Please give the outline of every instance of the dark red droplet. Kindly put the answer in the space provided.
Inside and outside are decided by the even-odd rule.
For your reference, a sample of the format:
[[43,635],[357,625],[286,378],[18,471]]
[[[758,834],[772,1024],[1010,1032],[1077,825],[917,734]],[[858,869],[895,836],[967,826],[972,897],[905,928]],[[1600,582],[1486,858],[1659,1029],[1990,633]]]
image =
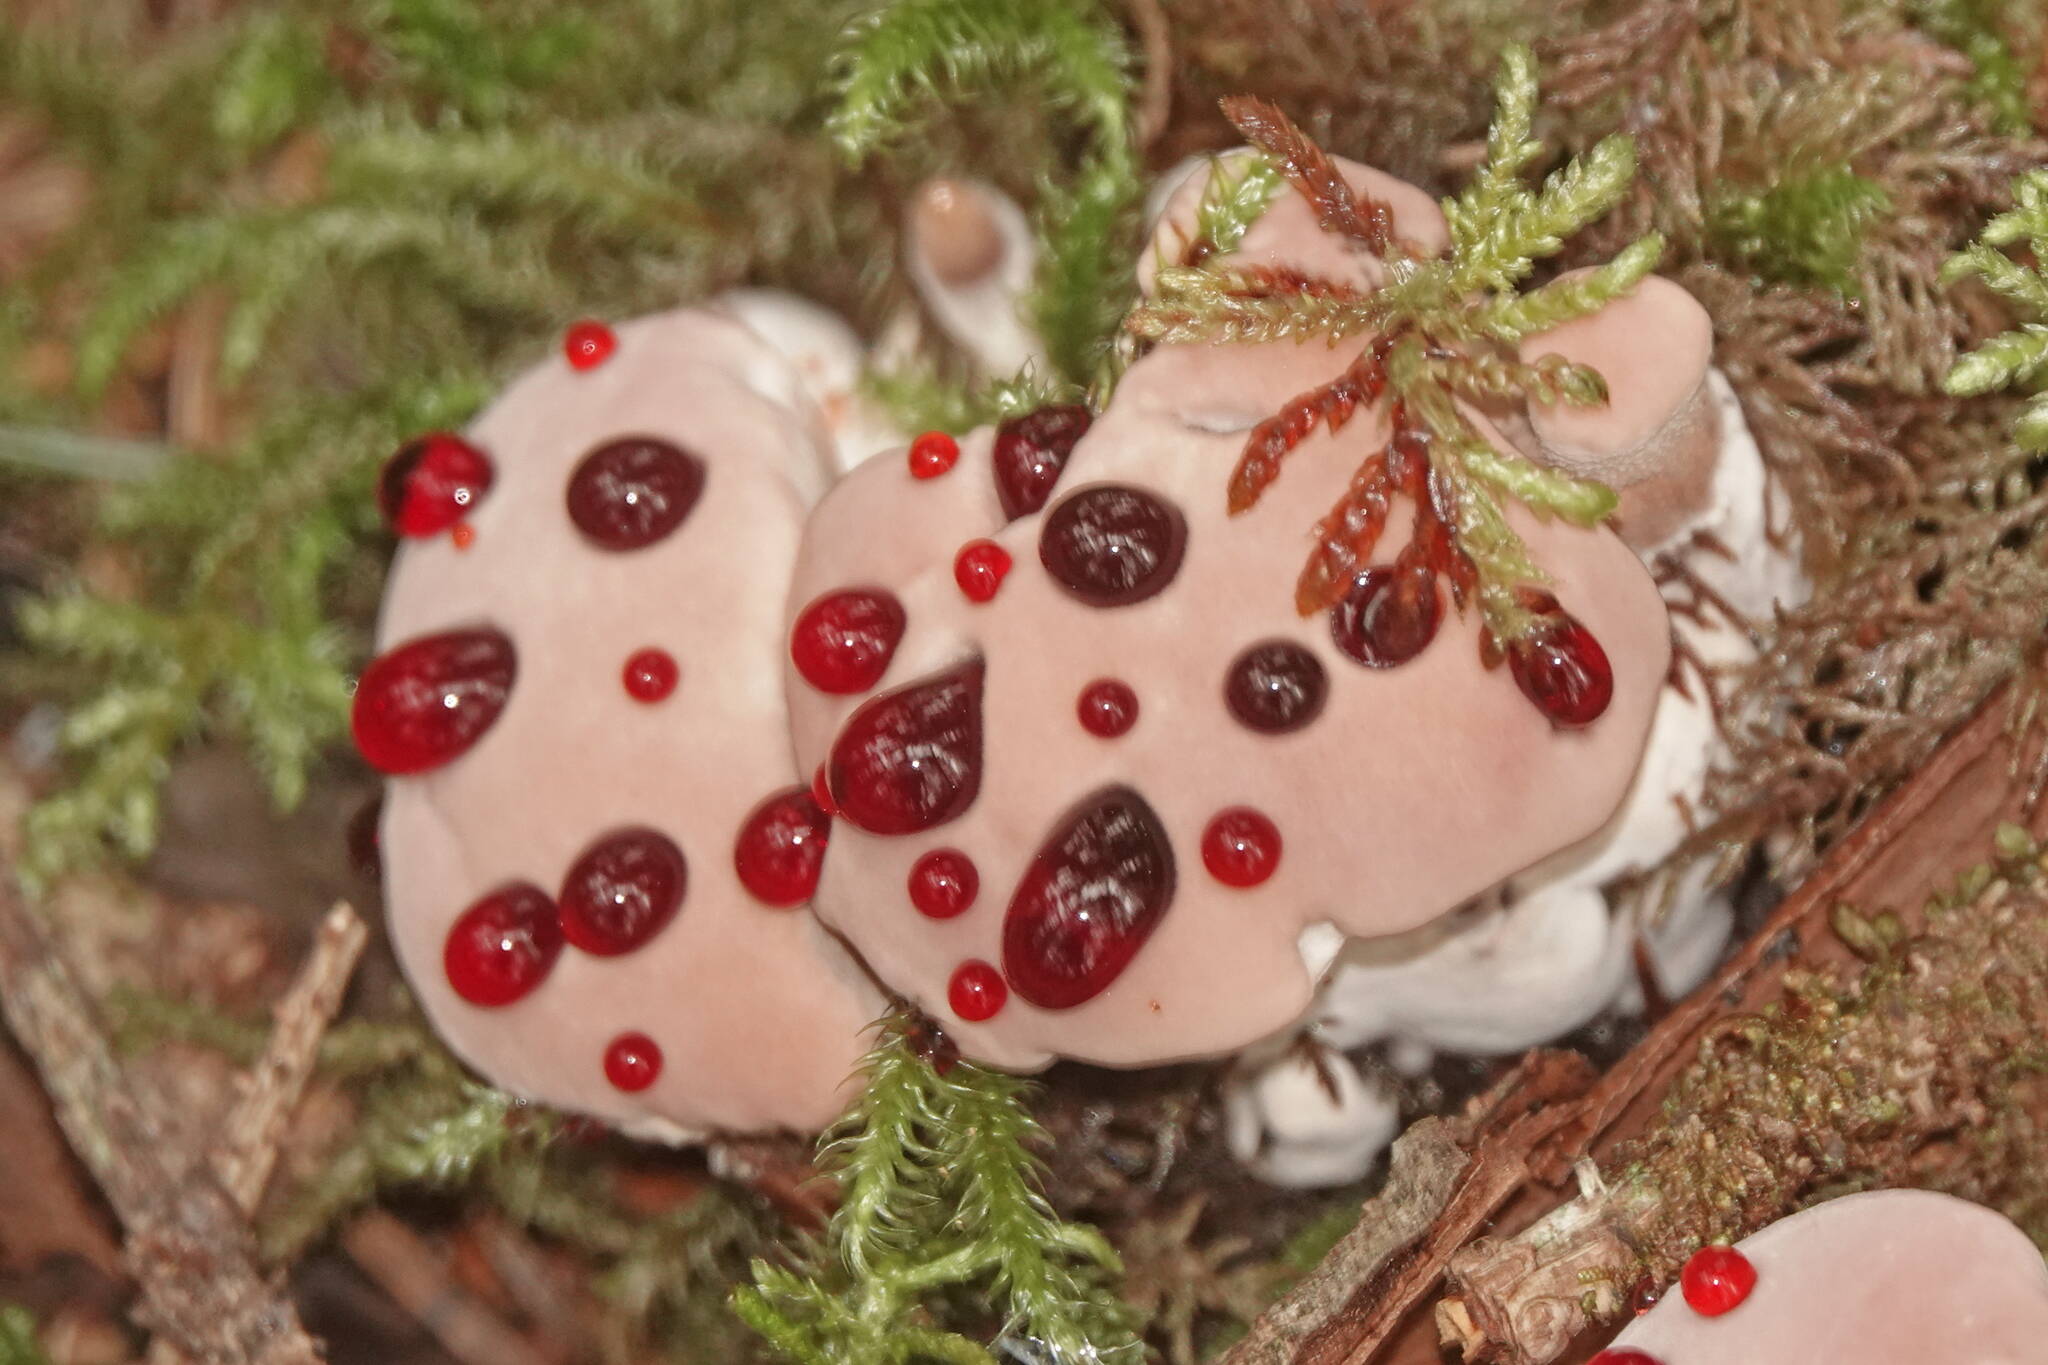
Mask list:
[[581,320],[571,325],[564,334],[563,349],[566,358],[571,367],[579,371],[587,371],[601,364],[613,354],[617,346],[616,336],[608,326],[595,320]]
[[444,943],[444,969],[451,986],[462,999],[478,1006],[503,1006],[525,997],[542,983],[558,959],[564,941],[555,904],[539,887],[518,881],[496,889],[473,903],[455,920]]
[[350,866],[361,877],[372,880],[379,878],[382,870],[380,825],[384,799],[381,793],[366,800],[351,817],[346,828],[345,845]]
[[1711,1245],[1701,1248],[1691,1256],[1681,1272],[1680,1284],[1685,1303],[1702,1316],[1717,1317],[1735,1309],[1749,1297],[1757,1282],[1756,1268],[1743,1253],[1731,1246]]
[[948,919],[960,915],[972,906],[978,896],[979,878],[977,867],[966,854],[956,849],[945,848],[926,853],[915,863],[909,876],[908,889],[912,904],[921,914],[934,919]]
[[1132,788],[1114,786],[1092,795],[1066,817],[1035,854],[1006,910],[1002,944],[1003,973],[1023,999],[1046,1009],[1072,1008],[1096,996],[1120,975],[1167,912],[1176,888],[1176,866],[1166,831],[1153,809]]
[[1442,620],[1442,603],[1434,571],[1419,561],[1370,568],[1361,574],[1348,594],[1331,611],[1331,629],[1334,642],[1345,654],[1370,668],[1390,668],[1406,662],[1420,654],[1433,638]]
[[795,787],[768,797],[750,813],[741,826],[735,845],[734,865],[741,884],[756,898],[769,905],[781,907],[797,906],[811,897],[818,882],[830,834],[830,819],[805,788]]
[[1268,879],[1278,867],[1282,854],[1282,839],[1277,826],[1262,813],[1247,806],[1223,810],[1210,821],[1203,835],[1202,854],[1205,867],[1216,880],[1232,887],[1245,888],[1257,885]]
[[960,453],[958,443],[952,436],[940,431],[927,431],[916,437],[910,444],[907,454],[907,461],[910,471],[915,478],[925,480],[936,478],[950,471],[957,462]]
[[989,962],[971,960],[962,964],[951,977],[948,993],[949,1004],[956,1017],[969,1022],[983,1022],[997,1014],[1007,1002],[1008,990],[1001,974]]
[[982,717],[983,661],[975,657],[944,672],[871,699],[853,713],[835,740],[827,767],[831,806],[861,829],[877,834],[904,835],[934,828],[960,816],[972,805],[980,789],[983,745]]
[[637,651],[627,658],[623,671],[623,685],[630,696],[644,703],[658,702],[672,694],[680,678],[680,669],[673,656],[658,648],[648,647]]
[[610,833],[586,849],[568,871],[558,898],[564,935],[572,945],[595,955],[610,956],[631,952],[649,942],[675,916],[687,890],[687,865],[682,851],[665,835],[645,827],[631,827]]
[[351,729],[358,750],[373,767],[386,774],[413,774],[439,767],[464,754],[497,721],[506,704],[517,673],[516,652],[508,636],[490,627],[445,632],[413,639],[377,657],[361,673],[352,703]]
[[1595,636],[1573,617],[1561,612],[1540,619],[1530,633],[1506,645],[1509,669],[1523,693],[1555,727],[1567,729],[1584,727],[1601,717],[1613,698],[1612,666]]
[[992,469],[1000,504],[1007,519],[1014,520],[1042,509],[1061,476],[1071,452],[1092,423],[1092,415],[1084,405],[1052,405],[999,424],[992,449]]
[[487,454],[452,433],[435,432],[407,443],[386,462],[379,476],[376,494],[380,513],[395,532],[405,537],[429,537],[456,526],[477,507],[494,482],[494,468]]
[[1227,708],[1240,723],[1255,731],[1268,734],[1288,733],[1306,727],[1320,714],[1329,692],[1327,674],[1322,662],[1306,648],[1292,641],[1272,640],[1250,647],[1233,660],[1226,675],[1224,693]]
[[628,1032],[618,1036],[608,1045],[604,1057],[604,1068],[607,1079],[619,1090],[631,1093],[647,1090],[659,1078],[663,1065],[663,1055],[659,1046],[644,1033]]
[[836,695],[856,694],[871,689],[883,677],[906,628],[907,617],[897,597],[879,587],[840,590],[817,598],[801,612],[792,630],[790,645],[792,659],[802,677],[817,690]]
[[668,442],[650,437],[632,437],[604,443],[587,454],[572,472],[566,491],[568,515],[584,536],[599,547],[617,552],[641,549],[670,535],[689,515],[701,495],[706,477],[702,461]]
[[1083,489],[1065,498],[1045,516],[1039,544],[1041,562],[1056,582],[1085,604],[1098,607],[1128,606],[1162,592],[1177,574],[1185,551],[1186,525],[1180,511],[1148,491],[1127,485],[1104,485]]
[[956,582],[962,593],[973,602],[985,603],[995,597],[1012,566],[1012,557],[1002,546],[991,540],[971,541],[961,549],[956,557],[954,571]]
[[1596,1354],[1586,1365],[1663,1365],[1658,1359],[1644,1352],[1630,1348],[1611,1348]]
[[1123,735],[1136,724],[1139,714],[1139,700],[1134,690],[1123,682],[1113,679],[1100,679],[1088,685],[1079,695],[1077,706],[1078,717],[1083,727],[1098,737],[1113,738]]

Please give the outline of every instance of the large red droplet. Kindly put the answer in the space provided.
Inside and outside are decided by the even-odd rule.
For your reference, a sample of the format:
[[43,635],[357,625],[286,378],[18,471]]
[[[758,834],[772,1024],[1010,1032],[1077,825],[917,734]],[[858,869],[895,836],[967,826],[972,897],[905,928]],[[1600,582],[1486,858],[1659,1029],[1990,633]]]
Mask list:
[[1163,591],[1177,574],[1185,551],[1186,525],[1180,511],[1145,489],[1123,485],[1099,485],[1068,495],[1045,516],[1039,544],[1041,562],[1053,579],[1080,601],[1097,608],[1131,605]]
[[1663,1365],[1656,1358],[1644,1352],[1630,1348],[1611,1348],[1602,1351],[1591,1358],[1587,1365]]
[[613,354],[617,345],[616,336],[608,326],[595,320],[582,320],[571,325],[565,333],[563,343],[564,354],[569,364],[578,371],[587,371],[601,364]]
[[1100,679],[1088,685],[1080,694],[1077,703],[1077,714],[1082,726],[1092,734],[1102,738],[1116,738],[1126,733],[1136,724],[1140,710],[1139,698],[1131,687],[1117,679]]
[[564,941],[555,904],[540,888],[521,881],[495,889],[468,907],[453,923],[444,944],[444,969],[451,986],[462,999],[478,1006],[502,1006],[521,999],[541,984],[558,959]]
[[682,851],[665,835],[645,827],[630,827],[606,835],[581,854],[566,875],[558,898],[564,935],[572,945],[595,955],[612,956],[630,952],[649,942],[675,916],[687,890],[687,865]]
[[1558,728],[1579,728],[1593,723],[1607,708],[1613,696],[1613,675],[1610,662],[1595,636],[1573,617],[1561,612],[1540,619],[1530,633],[1507,644],[1506,653],[1511,673],[1525,696]]
[[1701,1248],[1691,1256],[1681,1272],[1680,1283],[1685,1302],[1696,1312],[1709,1317],[1720,1316],[1736,1308],[1748,1298],[1757,1283],[1757,1270],[1743,1253],[1731,1246],[1712,1245]]
[[501,715],[516,677],[516,652],[508,636],[490,627],[451,631],[413,639],[375,658],[361,673],[352,703],[351,729],[358,750],[372,766],[387,774],[415,774],[447,764],[476,743]]
[[1204,865],[1216,880],[1232,887],[1246,888],[1265,882],[1277,868],[1283,851],[1282,839],[1276,824],[1262,813],[1249,807],[1234,807],[1218,813],[1205,828],[1202,843]]
[[702,492],[706,476],[701,460],[670,443],[652,437],[632,437],[601,444],[582,459],[572,473],[565,493],[569,518],[590,541],[606,550],[625,551],[643,548],[671,534],[690,515]]
[[386,462],[379,476],[376,493],[379,510],[396,534],[408,537],[429,537],[455,526],[474,511],[494,482],[494,468],[487,454],[455,435],[439,431],[407,443]]
[[755,898],[775,907],[800,905],[815,892],[829,838],[831,820],[802,786],[774,794],[757,806],[743,822],[735,844],[735,869],[741,883]]
[[1152,808],[1132,788],[1114,786],[1092,795],[1063,820],[1034,856],[1008,906],[1003,929],[1002,952],[1004,976],[1024,999],[1044,1009],[1070,1008],[1095,997],[1119,976],[1167,912],[1176,888],[1175,862],[1165,828]]
[[926,431],[911,441],[906,457],[910,471],[915,479],[926,480],[936,478],[950,471],[957,462],[960,453],[957,441],[947,433],[939,431]]
[[1092,415],[1084,405],[1051,405],[999,424],[992,450],[992,470],[1001,508],[1009,521],[1040,511],[1058,482],[1072,450],[1091,425]]
[[1331,611],[1332,639],[1345,654],[1370,668],[1395,667],[1417,656],[1431,642],[1441,622],[1442,603],[1434,571],[1425,563],[1417,560],[1371,568],[1361,573],[1349,593]]
[[978,656],[939,674],[869,700],[851,715],[834,743],[828,763],[828,784],[833,807],[861,829],[883,835],[904,835],[930,829],[963,815],[979,794],[983,745],[982,718],[983,661]]
[[980,960],[969,960],[956,969],[949,984],[948,1002],[955,1015],[966,1022],[981,1022],[993,1017],[1007,1003],[1008,989],[1001,974],[992,965]]
[[1306,648],[1292,641],[1272,640],[1250,647],[1233,660],[1226,675],[1224,693],[1227,708],[1240,723],[1255,731],[1268,734],[1288,733],[1305,727],[1315,719],[1325,704],[1328,688],[1327,672],[1319,659]]
[[956,849],[944,848],[925,854],[915,863],[909,876],[908,889],[913,906],[922,914],[932,919],[946,919],[958,916],[971,907],[978,896],[979,880],[977,867],[966,854]]
[[636,700],[650,704],[664,699],[672,694],[680,678],[680,669],[672,655],[658,648],[648,647],[637,651],[628,657],[622,672],[622,681],[626,692]]
[[856,588],[830,593],[816,599],[803,610],[791,631],[791,656],[801,676],[815,689],[838,696],[869,691],[883,676],[906,629],[907,617],[897,597],[881,588]]
[[608,1080],[619,1090],[632,1093],[647,1089],[659,1078],[663,1065],[663,1055],[659,1046],[644,1033],[628,1032],[618,1036],[607,1047],[604,1058],[604,1069]]
[[978,539],[963,546],[956,557],[954,571],[957,586],[968,599],[976,603],[986,603],[995,597],[1012,566],[1012,557],[1001,545],[992,540]]

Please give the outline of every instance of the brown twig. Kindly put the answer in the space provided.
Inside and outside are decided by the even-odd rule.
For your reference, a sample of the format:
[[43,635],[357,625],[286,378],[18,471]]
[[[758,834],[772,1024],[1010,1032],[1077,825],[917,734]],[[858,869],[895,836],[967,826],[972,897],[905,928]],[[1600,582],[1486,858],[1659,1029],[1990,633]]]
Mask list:
[[387,1294],[415,1317],[455,1359],[466,1365],[551,1365],[547,1356],[451,1280],[440,1257],[402,1222],[378,1209],[354,1217],[340,1232],[340,1242],[349,1255]]

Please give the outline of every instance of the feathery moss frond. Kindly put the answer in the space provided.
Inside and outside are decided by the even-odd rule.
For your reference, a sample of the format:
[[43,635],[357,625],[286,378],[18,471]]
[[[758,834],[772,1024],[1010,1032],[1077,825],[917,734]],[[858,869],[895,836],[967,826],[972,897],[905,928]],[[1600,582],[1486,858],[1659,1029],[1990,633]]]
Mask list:
[[[1977,240],[1949,259],[1941,275],[1949,283],[1971,277],[1979,278],[2023,318],[2019,325],[1988,339],[1956,362],[1944,380],[1945,391],[1958,396],[1975,396],[2007,388],[2037,389],[2048,372],[2048,267],[2041,263],[2048,254],[2048,171],[2033,170],[2015,184],[2016,207],[1991,219]],[[2013,436],[2022,449],[2048,452],[2048,393],[2035,392],[2014,423]],[[2024,243],[2034,262],[2024,266],[2003,254],[1998,247]]]
[[1882,187],[1842,164],[1810,171],[1787,173],[1760,192],[1727,187],[1707,209],[1706,233],[1710,243],[1727,256],[1746,265],[1762,279],[1793,284],[1815,284],[1853,295],[1867,229],[1891,211],[1891,200]]

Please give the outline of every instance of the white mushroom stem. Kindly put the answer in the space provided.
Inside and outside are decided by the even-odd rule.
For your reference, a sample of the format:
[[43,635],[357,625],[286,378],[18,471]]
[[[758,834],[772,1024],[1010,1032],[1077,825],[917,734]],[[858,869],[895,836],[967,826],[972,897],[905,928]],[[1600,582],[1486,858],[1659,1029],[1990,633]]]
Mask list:
[[911,282],[939,327],[989,375],[1006,378],[1031,365],[1044,366],[1044,347],[1022,315],[1021,305],[1033,282],[1038,248],[1023,210],[992,186],[969,179],[936,179],[925,183],[914,199],[906,223],[905,264]]

